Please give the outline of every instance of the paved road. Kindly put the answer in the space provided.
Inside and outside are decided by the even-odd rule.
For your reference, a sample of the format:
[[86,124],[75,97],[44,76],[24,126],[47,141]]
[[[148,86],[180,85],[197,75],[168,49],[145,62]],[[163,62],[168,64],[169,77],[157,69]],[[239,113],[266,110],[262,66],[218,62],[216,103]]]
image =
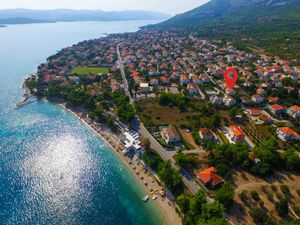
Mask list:
[[[149,139],[152,148],[165,160],[170,161],[173,167],[179,170],[182,177],[182,180],[186,187],[194,194],[195,194],[201,189],[206,193],[208,194],[208,191],[204,184],[202,183],[198,180],[194,178],[187,172],[183,169],[175,165],[175,161],[173,157],[169,154],[167,152],[161,145],[148,131],[140,121],[137,117],[136,117],[132,123],[132,128],[139,132],[142,137]],[[129,96],[132,105],[134,101],[131,96],[129,90],[128,81],[127,81],[123,63],[120,52],[119,47],[118,45],[117,48],[117,52],[119,60],[119,65],[124,83],[125,92],[127,96]],[[233,225],[237,225],[238,223],[232,217],[227,214],[225,214],[225,218],[227,219],[229,223]],[[208,196],[207,197],[207,202],[209,203],[213,203],[215,199],[213,199]],[[118,123],[122,124],[123,123],[118,120],[117,118]]]
[[133,100],[130,93],[129,88],[128,82],[126,76],[124,67],[122,59],[119,48],[119,46],[117,46],[117,51],[120,71],[121,71],[121,75],[123,80],[124,85],[124,89],[127,96],[129,96],[131,102],[133,102]]

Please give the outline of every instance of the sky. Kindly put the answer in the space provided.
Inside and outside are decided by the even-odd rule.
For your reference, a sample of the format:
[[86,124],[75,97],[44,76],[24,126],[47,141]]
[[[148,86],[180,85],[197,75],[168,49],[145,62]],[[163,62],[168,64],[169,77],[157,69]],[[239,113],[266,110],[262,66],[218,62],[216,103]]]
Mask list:
[[187,11],[192,9],[205,3],[210,0],[0,0],[0,9],[24,8],[37,9],[55,9],[59,8],[78,9],[99,9],[108,11],[115,10],[149,10],[163,12],[168,13],[173,15]]

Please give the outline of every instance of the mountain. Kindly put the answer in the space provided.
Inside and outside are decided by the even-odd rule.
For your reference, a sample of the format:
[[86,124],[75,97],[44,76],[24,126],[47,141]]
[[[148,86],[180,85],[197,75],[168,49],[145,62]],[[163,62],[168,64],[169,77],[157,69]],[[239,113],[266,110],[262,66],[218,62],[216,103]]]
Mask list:
[[46,10],[41,10],[19,9],[9,9],[7,10],[0,10],[0,24],[16,24],[33,23],[56,22],[61,22],[84,21],[118,21],[141,20],[162,20],[170,18],[170,15],[162,13],[150,11],[141,11],[137,10],[123,11],[113,11],[91,10],[72,10],[68,9]]
[[246,45],[261,48],[272,54],[282,55],[287,58],[300,60],[300,52],[295,50],[300,48],[300,0],[211,0],[211,1],[186,13],[180,14],[166,21],[156,25],[144,27],[144,29],[173,29],[186,30],[196,32],[205,37],[218,38],[234,41],[242,47]]

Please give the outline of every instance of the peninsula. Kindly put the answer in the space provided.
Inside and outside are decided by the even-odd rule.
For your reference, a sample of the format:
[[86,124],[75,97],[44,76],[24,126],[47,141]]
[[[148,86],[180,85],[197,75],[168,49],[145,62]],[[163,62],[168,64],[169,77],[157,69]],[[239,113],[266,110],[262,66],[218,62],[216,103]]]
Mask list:
[[[161,207],[169,224],[183,224],[191,225],[202,224],[298,224],[300,215],[300,175],[300,66],[295,63],[299,61],[267,53],[258,47],[245,48],[233,42],[217,38],[204,38],[199,34],[187,29],[164,29],[151,27],[134,33],[115,34],[93,40],[85,41],[63,49],[38,67],[37,75],[26,79],[26,85],[36,97],[58,102],[71,111],[102,136],[135,174],[140,182],[145,186],[150,198]],[[233,89],[228,89],[224,82],[224,72],[229,68],[234,68],[238,73],[239,78]]]

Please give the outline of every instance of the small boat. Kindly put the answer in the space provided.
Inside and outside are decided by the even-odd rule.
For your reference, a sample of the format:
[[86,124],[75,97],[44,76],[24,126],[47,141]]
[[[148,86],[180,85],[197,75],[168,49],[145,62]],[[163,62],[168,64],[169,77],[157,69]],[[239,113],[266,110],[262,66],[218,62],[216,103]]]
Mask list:
[[155,194],[154,196],[153,194],[152,200],[156,200],[158,197],[159,196]]
[[147,202],[149,199],[149,195],[147,195],[143,197],[143,202]]

